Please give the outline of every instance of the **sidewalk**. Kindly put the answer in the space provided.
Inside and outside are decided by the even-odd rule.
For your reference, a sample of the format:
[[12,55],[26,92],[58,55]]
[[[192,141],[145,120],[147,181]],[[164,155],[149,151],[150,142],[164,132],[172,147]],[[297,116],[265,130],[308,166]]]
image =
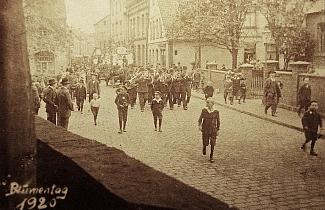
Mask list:
[[[277,110],[277,117],[271,116],[271,108],[266,116],[264,112],[264,107],[261,99],[246,99],[246,103],[238,104],[238,100],[234,100],[234,104],[232,106],[228,101],[228,104],[225,104],[223,96],[223,92],[218,94],[215,94],[213,98],[214,98],[217,106],[221,106],[255,117],[272,122],[295,130],[302,131],[301,118],[299,118],[297,113],[285,109],[279,108]],[[199,90],[197,91],[192,91],[192,96],[198,98],[205,99],[204,94]]]

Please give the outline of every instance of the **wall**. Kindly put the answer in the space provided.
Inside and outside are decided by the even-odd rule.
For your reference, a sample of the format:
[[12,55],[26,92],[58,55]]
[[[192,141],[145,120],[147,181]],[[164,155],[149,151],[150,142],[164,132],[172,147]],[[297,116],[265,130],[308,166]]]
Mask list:
[[296,105],[292,104],[294,103],[293,97],[296,97],[297,85],[296,81],[293,80],[291,72],[277,72],[277,80],[281,82],[283,85],[283,89],[281,89],[282,97],[280,100],[281,107],[282,106],[290,109],[291,108]]
[[[231,55],[228,50],[212,46],[204,46],[202,47],[201,56],[201,64],[202,62],[201,68],[205,68],[207,60],[210,63],[217,63],[219,69],[224,63],[227,69],[231,67]],[[192,67],[191,63],[196,61],[195,60],[195,54],[198,48],[194,46],[198,45],[194,43],[179,42],[175,42],[177,43],[174,43],[173,56],[173,63],[176,64],[180,62],[182,66],[187,66],[188,70]],[[174,54],[177,49],[177,55]]]
[[325,76],[321,76],[305,74],[301,74],[299,77],[299,84],[302,84],[302,81],[304,77],[308,76],[310,79],[310,83],[312,90],[312,100],[317,100],[319,103],[319,111],[323,113],[325,113]]
[[211,70],[211,71],[207,69],[201,69],[201,72],[204,78],[204,83],[206,86],[207,81],[212,81],[213,83],[213,85],[216,91],[216,93],[218,88],[220,92],[223,92],[224,90],[224,83],[225,71]]

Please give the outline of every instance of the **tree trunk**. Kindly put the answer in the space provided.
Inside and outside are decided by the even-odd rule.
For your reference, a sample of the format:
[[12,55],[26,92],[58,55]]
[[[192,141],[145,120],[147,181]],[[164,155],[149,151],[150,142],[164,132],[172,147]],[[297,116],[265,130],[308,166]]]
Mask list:
[[[0,119],[1,123],[0,134],[0,180],[8,181],[5,188],[9,188],[10,181],[14,181],[20,184],[27,184],[32,185],[36,182],[35,161],[36,145],[34,129],[34,116],[31,110],[32,105],[31,94],[31,84],[27,50],[26,31],[24,23],[24,17],[22,4],[22,0],[12,0],[8,1],[3,1],[0,10],[0,25],[1,29],[0,34],[0,96],[3,98],[0,101]],[[15,206],[23,200],[18,196],[14,198],[2,198],[0,193],[0,200],[6,202],[0,202],[0,209],[15,209]]]
[[233,70],[237,68],[237,64],[238,54],[238,49],[237,48],[233,48],[231,52],[232,56],[232,68]]

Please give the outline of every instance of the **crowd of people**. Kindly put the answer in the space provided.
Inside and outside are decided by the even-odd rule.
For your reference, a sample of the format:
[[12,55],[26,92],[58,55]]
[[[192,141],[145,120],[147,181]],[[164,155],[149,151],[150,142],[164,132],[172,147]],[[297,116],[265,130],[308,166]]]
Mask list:
[[[172,111],[175,106],[182,107],[182,109],[187,110],[190,102],[192,90],[202,90],[205,96],[206,102],[206,106],[202,111],[199,120],[199,128],[202,132],[203,148],[202,153],[206,155],[206,146],[211,145],[210,161],[213,162],[213,153],[214,147],[220,128],[220,123],[219,112],[213,108],[214,102],[213,98],[215,90],[214,85],[211,81],[207,82],[203,75],[196,69],[189,70],[179,66],[174,66],[168,69],[163,67],[131,67],[123,68],[116,66],[111,66],[103,65],[95,67],[90,67],[86,65],[75,65],[59,78],[48,80],[47,86],[42,88],[39,82],[33,82],[34,110],[37,115],[40,107],[40,100],[44,101],[46,105],[47,118],[50,122],[68,129],[69,118],[74,110],[74,101],[79,112],[82,114],[84,109],[84,104],[88,97],[89,106],[94,118],[94,124],[97,125],[97,119],[100,107],[100,79],[106,80],[106,85],[111,85],[117,87],[115,102],[118,111],[119,127],[118,133],[121,134],[126,131],[126,127],[128,116],[128,108],[134,109],[137,99],[140,111],[144,113],[146,105],[150,106],[152,112],[155,131],[162,132],[163,110],[166,106]],[[301,148],[305,149],[308,142],[312,142],[310,154],[317,155],[314,151],[315,142],[321,136],[317,135],[319,125],[322,126],[320,117],[316,110],[318,106],[317,101],[311,101],[311,88],[309,84],[309,79],[305,77],[304,84],[300,88],[298,94],[298,100],[299,104],[298,115],[304,109],[304,114],[302,118],[303,127],[305,131],[306,141]],[[224,82],[224,102],[233,105],[234,100],[238,100],[238,104],[245,103],[246,97],[246,80],[240,72],[230,70],[225,73]],[[276,116],[277,108],[281,95],[282,84],[275,79],[275,72],[270,72],[269,77],[265,80],[263,101],[265,108],[265,115],[271,107],[272,116]]]

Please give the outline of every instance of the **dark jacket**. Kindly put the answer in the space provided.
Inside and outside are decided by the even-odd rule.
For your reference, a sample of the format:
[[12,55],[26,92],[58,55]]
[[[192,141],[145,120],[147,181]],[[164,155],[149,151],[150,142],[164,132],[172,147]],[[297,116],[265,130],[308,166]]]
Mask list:
[[96,80],[90,80],[87,85],[87,93],[89,94],[98,93],[96,94],[100,95],[100,91],[99,82]]
[[86,88],[84,85],[80,85],[78,86],[77,86],[75,91],[76,99],[79,100],[85,100],[87,95]]
[[150,82],[150,80],[148,79],[142,78],[137,81],[136,82],[138,85],[137,92],[142,93],[147,93],[149,90],[148,85]]
[[164,103],[162,99],[158,100],[154,98],[151,103],[151,109],[153,113],[161,113],[163,111],[164,107]]
[[118,93],[115,100],[115,104],[116,104],[118,109],[127,109],[130,102],[129,97],[130,96],[126,93]]
[[57,108],[55,106],[57,94],[55,89],[53,87],[49,86],[44,90],[44,93],[43,100],[46,104],[45,109],[46,107],[46,112],[50,113],[54,113],[57,112]]
[[202,108],[201,114],[198,121],[199,126],[202,126],[202,132],[205,134],[216,134],[217,132],[220,128],[220,123],[219,112],[216,110],[210,113],[209,112],[206,107],[203,110]]
[[307,84],[305,84],[301,86],[298,92],[298,103],[300,104],[304,104],[310,102],[311,98],[311,87],[308,83],[308,87]]
[[66,87],[62,87],[58,90],[57,94],[57,98],[56,103],[58,106],[58,115],[62,117],[66,117],[66,118],[71,116],[71,111],[73,111],[73,104],[71,100],[71,94],[70,96],[69,91]]
[[[308,111],[306,112],[305,112],[302,118],[302,123],[304,130],[308,132],[312,132],[317,133],[319,127],[322,127],[322,121],[321,116],[316,112]],[[305,129],[306,127],[307,129],[307,130]]]

